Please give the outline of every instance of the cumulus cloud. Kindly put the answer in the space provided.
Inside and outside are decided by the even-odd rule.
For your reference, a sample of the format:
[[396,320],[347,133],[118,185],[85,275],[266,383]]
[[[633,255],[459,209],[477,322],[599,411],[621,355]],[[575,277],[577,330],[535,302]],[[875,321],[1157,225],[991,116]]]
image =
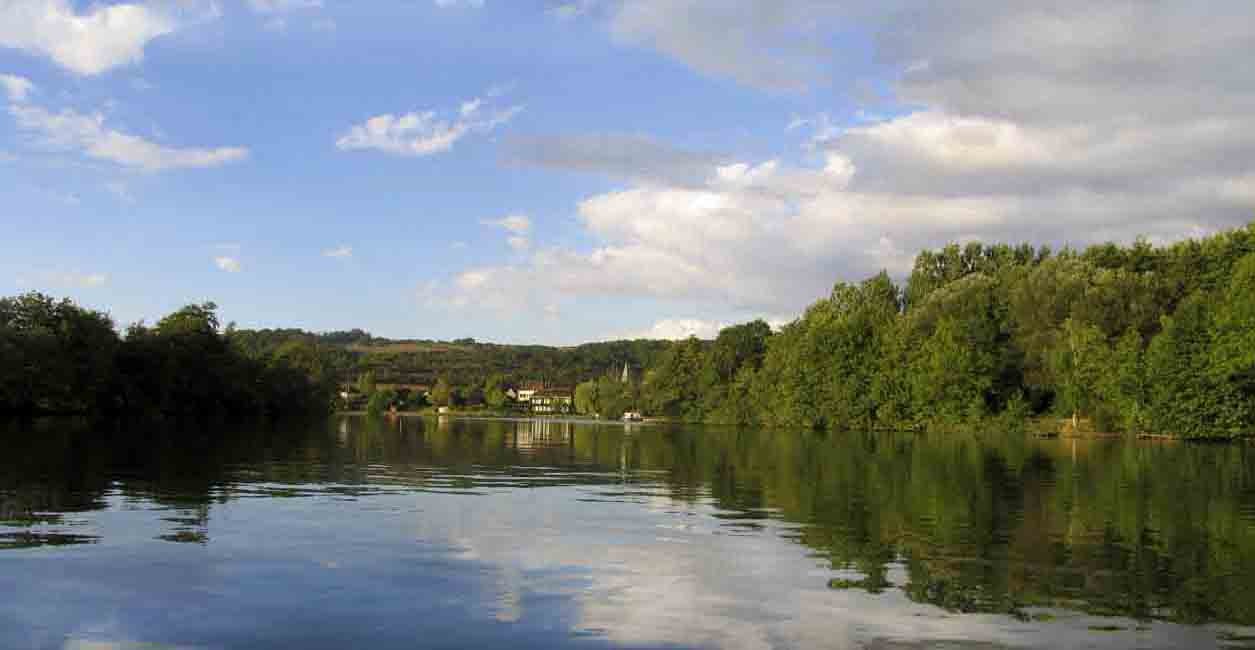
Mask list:
[[151,4],[126,3],[116,4],[93,4],[81,13],[67,0],[5,0],[0,15],[0,47],[12,48],[47,57],[65,69],[80,75],[95,75],[116,67],[136,63],[142,60],[145,46],[152,40],[175,31],[180,23],[181,16]]
[[[248,156],[248,150],[242,147],[188,148],[171,147],[107,127],[103,113],[84,114],[72,109],[65,109],[55,112],[25,101],[34,86],[24,79],[16,78],[20,81],[4,83],[11,101],[8,110],[19,129],[35,137],[39,145],[56,150],[77,151],[88,157],[146,171],[158,171],[182,168],[212,167],[242,160]],[[10,84],[21,91],[16,93]]]
[[511,138],[507,141],[503,158],[507,163],[540,167],[557,170],[599,174],[617,179],[644,182],[658,181],[698,183],[709,175],[717,165],[733,161],[728,156],[682,150],[649,136],[634,134],[592,134],[585,135],[532,136]]
[[34,87],[33,83],[29,79],[19,76],[7,74],[0,74],[0,86],[4,91],[9,101],[15,103],[24,102]]
[[230,273],[238,273],[243,269],[239,259],[231,256],[216,256],[213,260],[216,267],[221,270]]
[[352,257],[353,253],[352,247],[347,245],[342,245],[329,249],[323,251],[323,256],[331,258],[344,259]]
[[647,329],[629,332],[617,338],[632,339],[652,339],[681,340],[693,337],[701,339],[713,339],[718,336],[719,331],[728,326],[723,323],[691,318],[680,318],[678,319],[663,319],[657,321]]
[[[541,286],[560,296],[613,295],[690,300],[748,311],[791,313],[828,291],[835,280],[856,280],[882,269],[904,276],[916,251],[951,241],[1027,241],[1080,244],[1145,236],[1164,242],[1245,223],[1255,216],[1255,78],[1232,62],[1245,59],[1255,38],[1255,6],[1247,2],[1095,4],[1074,0],[1050,4],[896,1],[863,6],[793,0],[728,3],[711,0],[642,0],[618,5],[612,20],[633,26],[627,32],[704,72],[755,82],[780,58],[769,46],[788,34],[839,22],[870,33],[878,61],[897,70],[896,105],[886,117],[821,115],[794,119],[792,130],[809,135],[801,164],[781,159],[721,161],[698,180],[661,147],[638,147],[629,165],[588,154],[597,147],[534,147],[524,159],[555,168],[616,169],[628,186],[587,198],[577,206],[577,217],[592,246],[535,249],[523,263],[472,268],[449,284],[456,302],[491,305],[539,298],[509,287]],[[654,167],[671,170],[643,178],[632,169]]]
[[483,109],[484,99],[475,98],[462,103],[451,118],[444,118],[435,110],[408,113],[401,115],[383,114],[372,117],[360,124],[353,126],[336,141],[337,148],[343,151],[356,150],[375,150],[395,155],[419,157],[433,155],[451,150],[458,141],[473,133],[486,134],[509,122],[524,109],[521,105],[489,110]]

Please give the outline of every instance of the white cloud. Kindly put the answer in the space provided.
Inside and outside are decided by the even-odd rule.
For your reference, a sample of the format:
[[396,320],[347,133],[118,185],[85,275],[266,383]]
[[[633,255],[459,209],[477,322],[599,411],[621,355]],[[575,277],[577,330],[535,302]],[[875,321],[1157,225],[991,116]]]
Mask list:
[[248,156],[248,150],[242,147],[196,148],[182,148],[165,146],[106,126],[104,115],[98,112],[88,115],[69,109],[54,113],[40,106],[22,102],[15,102],[9,105],[9,113],[16,121],[18,128],[38,137],[40,145],[53,149],[77,151],[88,157],[146,171],[158,171],[181,168],[213,167],[241,160]]
[[230,273],[237,273],[242,270],[242,266],[240,262],[237,258],[229,256],[216,256],[213,261],[220,270]]
[[17,49],[48,57],[63,68],[80,75],[95,75],[115,67],[137,63],[142,60],[145,46],[154,39],[172,32],[179,26],[178,16],[149,4],[95,4],[80,14],[68,0],[5,0],[0,15],[0,46]]
[[836,124],[828,112],[822,112],[810,117],[794,117],[786,127],[786,131],[795,131],[803,128],[808,129],[811,133],[805,145],[809,149],[816,149],[842,135],[843,129]]
[[486,220],[482,222],[486,225],[491,225],[499,227],[515,235],[526,235],[532,230],[532,224],[531,220],[528,216],[520,214],[512,214],[495,220]]
[[512,214],[498,219],[480,221],[484,224],[498,227],[510,234],[505,241],[511,249],[517,252],[529,251],[532,243],[529,235],[532,229],[532,222],[528,216],[520,214]]
[[[587,198],[578,205],[578,219],[591,246],[535,249],[522,263],[471,268],[447,287],[452,303],[515,307],[575,296],[621,296],[683,300],[749,312],[792,313],[827,292],[835,280],[858,280],[883,268],[903,277],[918,250],[952,241],[1025,241],[1075,245],[1145,236],[1164,242],[1246,223],[1255,213],[1255,77],[1234,66],[1255,39],[1255,6],[1248,2],[1103,4],[1066,0],[1046,10],[1030,3],[942,3],[896,0],[874,6],[803,0],[728,2],[713,0],[641,0],[617,5],[616,29],[708,73],[761,85],[779,58],[770,46],[784,35],[837,22],[869,31],[879,60],[901,71],[896,107],[864,111],[843,122],[826,113],[795,119],[789,126],[812,134],[802,152],[815,162],[802,165],[776,160],[720,161],[719,166],[674,165],[675,155],[664,146],[638,147],[625,164],[613,158],[613,147],[535,146],[524,162],[569,169],[624,170],[629,186]],[[647,177],[631,169],[667,169]],[[529,294],[530,286],[543,286],[547,296]]]
[[32,275],[19,277],[16,283],[22,287],[47,287],[63,289],[87,289],[101,287],[108,283],[108,276],[102,273],[85,273],[70,271],[49,271],[47,272],[39,272]]
[[352,247],[347,245],[339,245],[339,246],[323,251],[323,256],[333,258],[343,259],[352,257],[353,253]]
[[427,156],[448,151],[461,139],[472,133],[487,134],[510,121],[523,110],[523,106],[514,106],[494,111],[483,117],[482,100],[477,98],[462,103],[452,119],[441,118],[436,111],[411,112],[403,115],[383,114],[370,118],[363,123],[353,126],[336,141],[336,147],[343,151],[370,149],[401,156]]
[[2,87],[9,101],[15,103],[24,102],[34,88],[34,84],[26,78],[19,76],[7,74],[0,74],[0,87]]
[[678,319],[664,319],[656,321],[652,326],[644,330],[629,332],[614,338],[633,339],[654,339],[681,340],[693,337],[701,339],[713,339],[717,337],[720,330],[728,326],[726,324],[693,318],[682,318]]
[[248,0],[247,5],[255,12],[265,14],[283,13],[291,11],[321,8],[323,5],[322,0]]
[[434,0],[434,4],[440,8],[453,8],[457,7],[466,8],[481,8],[485,5],[485,0]]

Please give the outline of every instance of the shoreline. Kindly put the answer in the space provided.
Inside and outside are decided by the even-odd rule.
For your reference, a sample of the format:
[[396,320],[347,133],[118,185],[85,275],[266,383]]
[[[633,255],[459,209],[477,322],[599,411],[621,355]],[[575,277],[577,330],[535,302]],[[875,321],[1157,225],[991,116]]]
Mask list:
[[[433,418],[453,418],[465,420],[490,421],[543,421],[580,424],[603,424],[625,426],[670,424],[676,421],[666,418],[649,418],[639,421],[628,421],[610,418],[598,418],[576,415],[553,415],[471,412],[453,412],[441,414],[428,410],[408,411],[386,412],[379,415],[383,418],[416,417]],[[368,412],[361,410],[352,411],[334,411],[333,416],[348,416],[369,417]]]
[[[735,427],[740,425],[704,422],[691,422],[665,417],[646,418],[641,421],[625,421],[618,419],[603,419],[577,415],[550,415],[478,412],[455,412],[440,414],[430,410],[402,411],[380,414],[385,418],[409,417],[440,418],[452,418],[477,421],[545,421],[558,423],[593,424],[624,426],[686,424],[708,427]],[[1025,420],[1024,436],[1031,438],[1069,440],[1127,440],[1213,444],[1248,443],[1255,441],[1255,435],[1238,436],[1229,438],[1189,438],[1164,434],[1143,433],[1133,434],[1092,431],[1048,430],[1040,427],[1041,421],[1036,419]],[[348,411],[334,411],[331,415],[340,416],[368,417],[368,412],[361,410]],[[927,434],[927,429],[903,429],[894,431],[904,433]]]

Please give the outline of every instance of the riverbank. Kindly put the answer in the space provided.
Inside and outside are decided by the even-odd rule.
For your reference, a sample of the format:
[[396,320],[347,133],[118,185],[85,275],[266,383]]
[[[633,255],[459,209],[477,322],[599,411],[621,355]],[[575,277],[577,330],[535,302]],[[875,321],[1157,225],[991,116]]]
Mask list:
[[[538,420],[590,424],[606,424],[629,425],[678,423],[675,419],[662,417],[648,418],[638,421],[626,421],[614,418],[604,418],[575,414],[533,414],[508,411],[475,410],[467,411],[460,410],[441,413],[433,408],[416,410],[390,411],[382,413],[379,417],[406,417],[453,418],[471,420],[504,421],[533,421]],[[334,413],[335,415],[354,416],[369,416],[369,412],[362,410],[341,410]]]

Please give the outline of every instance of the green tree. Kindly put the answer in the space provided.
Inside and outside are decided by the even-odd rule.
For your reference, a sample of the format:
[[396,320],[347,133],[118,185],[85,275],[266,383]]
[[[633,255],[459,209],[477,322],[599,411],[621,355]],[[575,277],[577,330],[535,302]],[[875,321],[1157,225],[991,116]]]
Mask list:
[[489,376],[484,385],[483,392],[484,402],[489,406],[496,408],[500,408],[504,407],[507,401],[506,388],[506,384],[504,376],[498,372]]
[[[643,388],[647,411],[656,414],[694,419],[701,419],[701,403],[699,399],[699,374],[704,362],[705,344],[692,336],[685,341],[678,343],[664,354],[649,376],[649,381]],[[623,392],[622,384],[615,379],[602,377],[598,382],[601,405],[607,415],[622,413],[617,409],[622,402],[620,396]]]
[[[1233,387],[1241,397],[1243,404],[1255,403],[1255,253],[1245,255],[1236,265],[1230,280],[1216,306],[1214,326],[1214,344],[1210,356],[1210,373],[1213,380]],[[1251,413],[1242,415],[1249,421]]]
[[629,383],[625,384],[618,377],[602,376],[597,380],[596,393],[599,412],[608,417],[617,417],[625,412],[636,409],[639,396],[635,385]]
[[1195,293],[1182,302],[1172,317],[1165,317],[1162,331],[1152,340],[1146,355],[1146,369],[1150,388],[1147,413],[1149,425],[1155,432],[1192,438],[1227,437],[1244,433],[1248,407],[1234,383],[1218,380],[1209,363],[1215,330],[1209,297],[1201,293]]
[[368,370],[359,374],[357,380],[356,385],[358,392],[364,395],[369,396],[373,395],[376,391],[376,373],[372,370]]
[[453,390],[448,381],[442,377],[436,383],[430,392],[429,399],[432,404],[437,407],[446,407],[452,405],[453,395]]
[[367,414],[373,417],[378,417],[391,408],[397,401],[397,397],[396,393],[390,390],[373,392],[367,404]]
[[84,412],[114,409],[114,355],[120,343],[111,321],[106,314],[81,308],[68,300],[56,300],[40,293],[28,293],[17,297],[0,299],[0,411],[35,412]]
[[1139,433],[1144,430],[1147,424],[1146,406],[1148,395],[1148,385],[1144,357],[1144,344],[1141,334],[1134,328],[1130,328],[1118,341],[1112,355],[1110,367],[1104,373],[1106,380],[1102,383],[1105,399],[1115,405],[1120,417],[1120,425],[1123,431],[1130,433]]
[[1110,351],[1106,344],[1104,334],[1097,328],[1070,318],[1064,321],[1055,346],[1048,354],[1048,365],[1055,380],[1058,408],[1063,412],[1070,415],[1074,431],[1079,427],[1079,417],[1081,413],[1092,414],[1102,394],[1100,383],[1111,365]]
[[724,328],[704,354],[704,361],[698,376],[698,392],[701,403],[700,411],[706,419],[733,422],[739,421],[731,412],[737,407],[730,403],[730,392],[739,372],[745,367],[756,371],[761,365],[766,352],[768,340],[772,334],[770,326],[760,319],[749,323]]
[[590,381],[582,382],[576,386],[573,399],[576,412],[583,414],[600,414],[600,402],[598,394],[598,383],[595,379]]
[[999,411],[1019,390],[1015,356],[1011,353],[1005,313],[999,302],[996,282],[987,276],[974,273],[935,291],[909,314],[906,326],[910,349],[908,373],[914,413],[923,420],[957,421],[979,418]]

